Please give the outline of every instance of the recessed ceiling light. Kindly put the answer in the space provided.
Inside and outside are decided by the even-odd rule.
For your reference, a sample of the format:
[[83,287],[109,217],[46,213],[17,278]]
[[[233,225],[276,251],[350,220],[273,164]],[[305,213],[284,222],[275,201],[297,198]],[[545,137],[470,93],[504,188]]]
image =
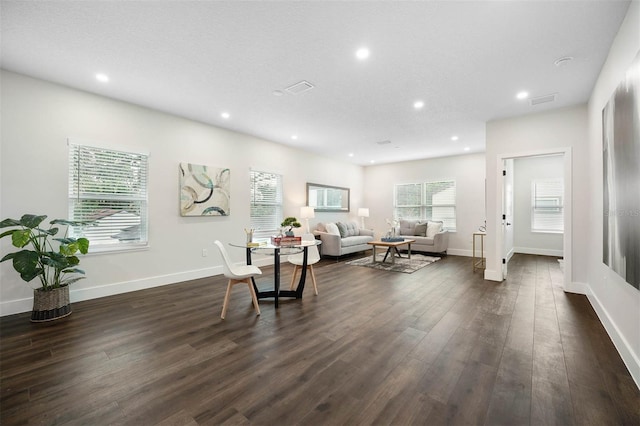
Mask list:
[[373,164],[375,163],[375,160],[371,160],[370,163]]
[[354,153],[349,153],[348,156],[350,157],[354,157]]
[[296,140],[298,139],[298,136],[294,134],[294,135],[291,136],[291,139]]
[[221,117],[225,119],[229,119],[230,118],[230,114],[227,112],[223,112],[222,114],[221,112]]
[[452,142],[453,141],[457,141],[459,138],[459,137],[455,135],[451,137]]
[[414,104],[413,105],[415,109],[420,109],[424,107],[424,102],[419,100],[419,101],[414,102]]
[[271,93],[275,96],[283,96],[284,94],[284,92],[280,90],[275,90]]
[[465,146],[464,151],[469,151],[470,149],[470,147],[466,147]]
[[99,81],[105,83],[109,81],[109,77],[105,74],[101,73],[99,73],[95,75],[95,78]]
[[525,91],[521,91],[516,95],[517,99],[523,100],[524,99],[528,98],[529,94],[529,93]]
[[370,56],[370,52],[368,48],[363,48],[365,47],[358,49],[356,52],[356,56],[359,60],[363,60],[368,58]]

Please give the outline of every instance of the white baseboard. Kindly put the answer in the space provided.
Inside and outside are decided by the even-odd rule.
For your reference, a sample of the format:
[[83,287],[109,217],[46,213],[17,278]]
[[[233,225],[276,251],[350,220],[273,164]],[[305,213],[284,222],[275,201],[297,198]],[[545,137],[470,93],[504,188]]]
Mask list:
[[563,250],[546,249],[536,248],[518,247],[514,247],[513,251],[516,253],[528,254],[537,255],[552,256],[559,257],[563,257]]
[[512,258],[515,253],[515,252],[514,248],[512,248],[507,255],[506,261],[509,262],[511,258]]
[[447,249],[447,254],[451,255],[467,257],[472,257],[472,251],[470,250],[459,249],[455,249],[449,248],[451,249]]
[[637,354],[635,354],[628,342],[611,319],[607,311],[602,305],[596,295],[594,295],[589,286],[589,291],[587,295],[588,299],[593,307],[600,320],[629,371],[637,387],[640,388],[640,359]]
[[[196,279],[223,274],[222,266],[208,268],[158,276],[141,279],[109,284],[87,288],[75,289],[71,288],[70,293],[70,300],[72,303],[145,289]],[[31,311],[33,306],[33,297],[27,298],[0,302],[0,316],[6,316]],[[257,266],[268,266],[273,264],[273,258],[256,259],[253,264]]]
[[587,295],[591,294],[591,290],[588,284],[584,283],[576,282],[572,282],[570,283],[564,284],[563,289],[565,292],[578,294]]

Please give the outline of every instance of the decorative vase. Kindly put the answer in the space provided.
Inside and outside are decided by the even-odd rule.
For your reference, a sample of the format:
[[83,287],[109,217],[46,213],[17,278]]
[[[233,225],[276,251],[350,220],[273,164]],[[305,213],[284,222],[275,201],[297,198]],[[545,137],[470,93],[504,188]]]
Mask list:
[[64,286],[46,291],[42,289],[34,289],[34,297],[33,308],[31,318],[31,322],[44,322],[59,319],[67,316],[72,313],[69,294],[69,286]]
[[293,237],[294,236],[294,232],[291,230],[285,232],[285,236],[289,237]]

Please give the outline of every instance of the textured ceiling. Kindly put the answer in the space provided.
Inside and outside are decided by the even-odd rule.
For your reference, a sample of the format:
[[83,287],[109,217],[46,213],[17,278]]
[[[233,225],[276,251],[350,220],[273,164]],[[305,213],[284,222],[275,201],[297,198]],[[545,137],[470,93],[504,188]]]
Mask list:
[[[1,67],[14,71],[308,150],[340,160],[363,165],[485,151],[485,123],[489,120],[568,106],[586,102],[630,2],[626,1],[530,1],[326,2],[155,1],[65,2],[1,1]],[[525,89],[534,97],[557,93],[556,102],[532,106],[514,96]],[[304,79],[316,87],[300,94],[272,94]],[[356,60],[354,51],[363,46],[370,48],[371,56],[365,61]],[[563,67],[554,66],[554,60],[570,55],[575,59]],[[111,78],[107,85],[96,81],[94,75],[101,71]],[[415,100],[425,101],[422,110],[413,109]],[[232,115],[227,121],[221,117],[223,110]]]

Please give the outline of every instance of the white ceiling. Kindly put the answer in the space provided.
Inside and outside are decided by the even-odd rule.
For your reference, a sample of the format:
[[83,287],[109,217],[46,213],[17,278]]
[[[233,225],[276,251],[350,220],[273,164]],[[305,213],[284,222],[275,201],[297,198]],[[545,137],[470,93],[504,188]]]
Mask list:
[[[626,1],[482,1],[362,2],[294,1],[266,2],[214,1],[67,2],[1,1],[1,65],[5,69],[175,114],[358,164],[383,163],[484,151],[486,121],[586,102],[630,2]],[[556,102],[532,106],[514,96],[523,89],[533,97],[557,93]],[[316,86],[305,93],[276,96],[272,93],[304,80]],[[365,61],[356,60],[354,51],[363,46],[370,48],[371,56]],[[553,64],[558,58],[571,56],[575,59],[561,68]],[[111,78],[105,85],[94,78],[100,71]],[[426,104],[420,111],[412,106],[417,99]],[[220,115],[224,110],[232,116],[226,120]]]

